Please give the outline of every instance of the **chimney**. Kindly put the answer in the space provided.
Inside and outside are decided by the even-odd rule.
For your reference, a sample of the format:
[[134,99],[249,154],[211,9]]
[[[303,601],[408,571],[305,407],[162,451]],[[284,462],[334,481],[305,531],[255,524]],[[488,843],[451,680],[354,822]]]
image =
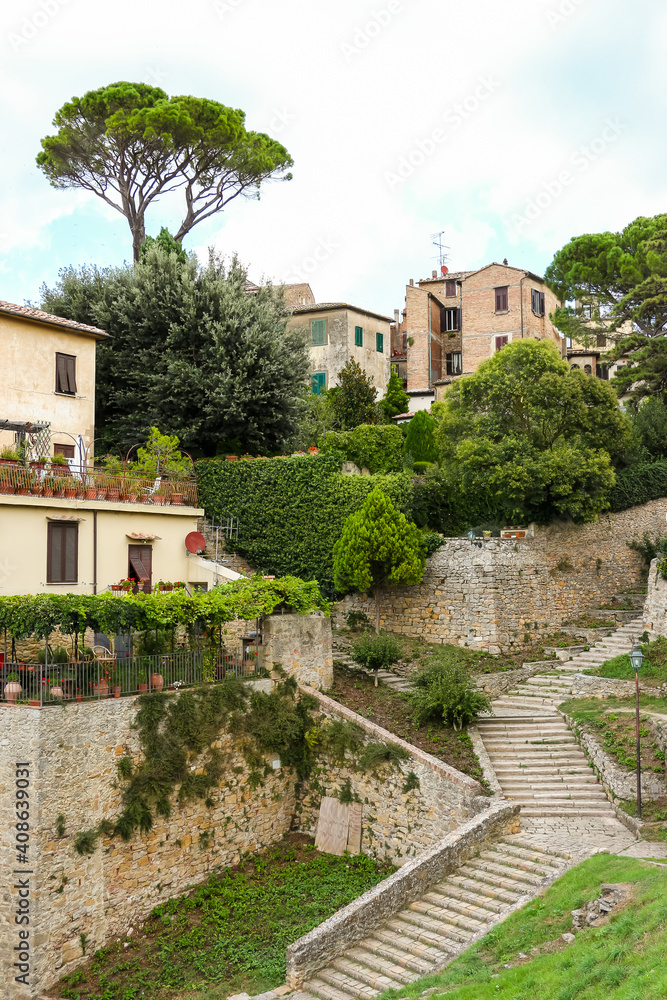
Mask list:
[[394,320],[397,330],[400,323],[400,314],[399,309],[395,309],[394,312]]
[[414,287],[414,280],[412,277],[409,281],[410,286]]
[[437,278],[437,272],[436,270],[432,270],[432,277],[433,279]]

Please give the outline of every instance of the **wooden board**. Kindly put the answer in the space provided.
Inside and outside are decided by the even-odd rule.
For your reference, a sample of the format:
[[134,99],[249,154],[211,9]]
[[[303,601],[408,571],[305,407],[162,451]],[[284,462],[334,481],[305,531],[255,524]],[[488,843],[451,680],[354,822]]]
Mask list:
[[341,856],[347,848],[348,838],[350,805],[342,804],[338,799],[330,797],[322,797],[316,835],[315,847],[320,851]]
[[349,808],[350,810],[347,846],[347,850],[352,854],[357,854],[361,852],[362,822],[362,807],[360,803],[352,803]]

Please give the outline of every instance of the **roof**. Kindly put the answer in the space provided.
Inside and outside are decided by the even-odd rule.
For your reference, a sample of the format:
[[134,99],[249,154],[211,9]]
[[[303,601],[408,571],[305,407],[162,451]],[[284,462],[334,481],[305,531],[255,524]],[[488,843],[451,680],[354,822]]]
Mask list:
[[110,339],[110,335],[101,329],[83,324],[30,307],[17,305],[0,299],[0,313],[64,328],[70,331],[89,334],[98,339]]
[[446,274],[441,274],[435,277],[425,278],[419,280],[420,285],[433,282],[438,283],[444,282],[450,280],[462,280],[477,272],[473,271],[462,271],[460,272],[449,272]]
[[361,307],[354,306],[344,302],[330,302],[328,303],[320,303],[307,306],[300,306],[296,307],[292,310],[293,314],[303,314],[318,311],[327,311],[344,309],[364,314],[387,322],[388,323],[393,323],[393,319]]
[[525,275],[544,285],[544,278],[524,268],[518,268],[508,264],[492,262],[476,270],[456,272],[450,272],[445,275],[439,275],[433,278],[420,279],[420,286],[425,284],[436,283],[441,283],[450,280],[463,280],[484,270],[495,266],[513,270]]

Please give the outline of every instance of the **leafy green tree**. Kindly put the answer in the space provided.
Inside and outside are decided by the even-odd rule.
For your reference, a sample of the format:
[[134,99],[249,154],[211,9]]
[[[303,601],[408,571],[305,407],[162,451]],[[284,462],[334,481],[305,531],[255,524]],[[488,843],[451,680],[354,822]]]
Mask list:
[[96,427],[103,447],[126,449],[148,437],[151,427],[159,427],[164,434],[177,435],[186,450],[197,455],[214,455],[231,447],[251,451],[280,451],[296,429],[309,366],[309,355],[302,332],[287,330],[285,308],[270,287],[261,288],[255,296],[245,294],[246,272],[235,259],[227,270],[219,257],[211,252],[207,265],[202,267],[193,256],[181,261],[177,253],[165,254],[158,243],[146,249],[145,258],[132,266],[103,270],[95,268],[63,269],[55,289],[42,288],[42,305],[50,313],[101,327],[113,336],[98,347],[96,385]]
[[174,238],[180,242],[197,224],[222,210],[230,201],[242,194],[259,197],[260,184],[269,179],[291,179],[291,174],[283,172],[294,164],[285,148],[265,134],[246,131],[244,112],[207,99],[188,96],[170,97],[161,89],[142,83],[119,82],[89,92],[62,105],[52,121],[58,132],[41,140],[42,149],[36,161],[54,188],[81,188],[92,192],[126,217],[132,234],[135,262],[145,239],[145,213],[161,195],[182,189],[185,200],[184,217]]
[[426,410],[419,410],[407,425],[405,441],[405,452],[411,456],[415,462],[436,462],[438,458],[438,446],[435,438],[436,422]]
[[453,660],[438,660],[417,673],[414,678],[415,690],[410,694],[410,699],[415,709],[415,723],[419,725],[432,719],[440,720],[458,730],[474,721],[481,713],[491,711],[491,704],[487,695],[477,689],[473,679],[464,665]]
[[351,356],[338,375],[338,385],[331,389],[328,394],[329,401],[334,418],[339,429],[346,430],[362,424],[374,424],[378,422],[378,408],[376,402],[377,391],[371,378]]
[[137,450],[136,463],[136,471],[143,476],[153,476],[161,473],[175,478],[192,476],[194,471],[193,465],[190,459],[179,451],[179,438],[175,435],[162,434],[157,427],[151,427],[146,444]]
[[341,536],[334,546],[334,582],[339,591],[344,592],[353,589],[360,591],[374,590],[376,609],[376,633],[379,633],[380,611],[380,596],[382,588],[399,585],[411,585],[420,582],[425,568],[425,553],[420,530],[394,507],[390,500],[376,487],[371,491],[360,510],[349,517],[345,523]]
[[556,254],[545,275],[548,285],[566,305],[556,310],[553,320],[562,333],[587,346],[596,344],[599,336],[609,342],[609,358],[614,361],[629,353],[630,361],[614,381],[620,392],[631,391],[635,400],[658,393],[667,399],[667,346],[664,337],[667,326],[667,214],[661,214],[651,218],[639,217],[618,233],[587,234],[574,238]]
[[385,394],[383,398],[380,402],[380,406],[387,421],[399,414],[408,412],[410,400],[409,396],[405,391],[403,387],[403,382],[396,370],[395,366],[392,366],[390,378],[387,384]]
[[638,453],[636,457],[638,461],[655,461],[667,458],[667,406],[660,396],[652,396],[641,401],[636,411],[632,416],[633,430],[638,448]]
[[156,244],[160,246],[165,255],[176,254],[179,261],[184,262],[187,260],[187,254],[182,248],[182,244],[173,237],[165,227],[162,227],[158,236],[154,238],[150,236],[147,237],[140,249],[141,260],[145,260],[147,251]]
[[378,687],[378,670],[386,669],[401,659],[402,652],[400,644],[394,636],[384,633],[378,633],[374,635],[364,635],[354,644],[351,657],[354,661],[369,670],[373,670],[375,677],[375,686]]
[[393,472],[400,472],[402,468],[403,436],[402,430],[398,426],[382,424],[377,425],[363,424],[348,431],[330,431],[318,441],[321,450],[325,453],[336,451],[343,453],[347,461],[352,461],[361,468],[367,467],[371,474]]

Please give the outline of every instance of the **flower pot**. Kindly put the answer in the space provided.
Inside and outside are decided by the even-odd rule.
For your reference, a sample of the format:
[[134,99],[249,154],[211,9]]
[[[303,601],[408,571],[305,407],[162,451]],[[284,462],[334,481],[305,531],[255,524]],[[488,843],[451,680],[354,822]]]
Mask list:
[[5,495],[14,495],[15,489],[13,485],[9,483],[0,483],[0,494]]
[[237,456],[235,455],[227,455],[226,458],[227,461],[237,461]]
[[46,498],[52,498],[53,496],[53,489],[51,488],[44,487],[43,492],[43,496]]
[[121,592],[124,589],[119,585],[111,585],[111,591],[115,593]]
[[40,707],[40,703],[39,699],[30,699],[29,701],[29,705],[33,707]]
[[50,690],[51,697],[62,701],[63,695],[63,689],[59,686],[53,686]]
[[139,502],[143,504],[150,504],[152,501],[150,494],[142,494],[139,499]]
[[114,685],[113,688],[113,697],[116,698],[120,698],[122,688],[121,685]]
[[182,493],[178,493],[174,492],[171,496],[171,505],[183,505],[183,500],[184,496]]
[[103,501],[107,499],[107,490],[103,489],[98,489],[96,492],[96,499],[99,501]]
[[13,703],[17,700],[18,696],[22,691],[22,686],[17,681],[10,681],[5,684],[4,691],[5,701]]
[[155,672],[150,675],[150,685],[152,689],[156,691],[160,691],[163,689],[164,683],[163,675],[159,673]]
[[153,504],[159,505],[163,505],[165,502],[165,497],[163,496],[158,495],[154,495],[152,499],[153,499]]
[[30,489],[26,487],[19,487],[18,490],[18,495],[25,496],[30,495]]
[[120,494],[120,490],[115,488],[110,488],[107,492],[107,500],[111,502],[118,502]]
[[101,678],[98,684],[93,684],[93,689],[95,693],[99,695],[99,698],[107,698],[109,694],[109,687],[108,682],[105,678]]
[[39,496],[43,495],[44,491],[44,487],[40,485],[37,485],[32,487],[32,495]]
[[128,502],[132,503],[136,503],[138,499],[138,495],[135,493],[128,493],[127,496]]
[[64,487],[64,495],[66,499],[72,499],[76,497],[77,492],[76,488],[70,487]]
[[144,683],[139,683],[138,686],[138,691],[140,694],[145,693],[147,693],[148,689],[148,684]]
[[84,493],[84,499],[89,500],[93,500],[97,499],[97,494],[98,492],[96,488],[87,488]]

